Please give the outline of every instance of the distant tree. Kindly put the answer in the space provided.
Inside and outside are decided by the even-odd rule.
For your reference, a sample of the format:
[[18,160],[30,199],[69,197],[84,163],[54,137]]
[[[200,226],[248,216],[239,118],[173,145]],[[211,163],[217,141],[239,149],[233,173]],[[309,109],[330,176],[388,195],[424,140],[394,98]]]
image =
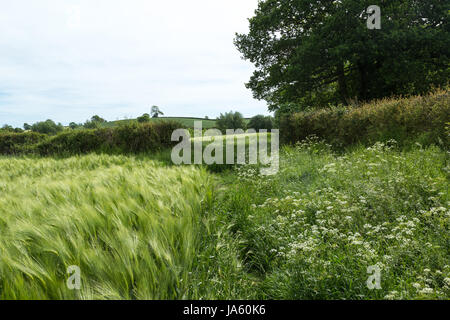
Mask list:
[[78,124],[74,122],[71,122],[69,125],[70,128],[72,129],[76,129],[82,126],[81,124]]
[[6,132],[14,132],[14,128],[10,125],[7,124],[3,125],[0,129],[1,131]]
[[248,125],[248,128],[251,128],[257,130],[265,129],[270,130],[273,128],[273,119],[271,116],[257,115],[253,117],[252,117]]
[[150,115],[147,113],[146,113],[141,116],[137,118],[137,120],[139,123],[143,123],[148,122],[151,120]]
[[64,128],[61,123],[56,124],[53,120],[48,119],[48,120],[42,122],[38,122],[32,125],[31,128],[32,131],[45,134],[55,134],[59,132],[63,131]]
[[27,124],[29,123],[24,123],[23,127],[25,131],[26,130],[28,130],[26,131],[31,130],[31,125]]
[[205,116],[205,120],[209,120],[209,117],[207,116]]
[[83,126],[87,129],[95,129],[101,127],[101,125],[107,122],[106,120],[102,118],[97,115],[95,115],[89,120],[87,120]]
[[93,122],[89,120],[87,120],[83,125],[84,128],[87,129],[96,129],[100,127],[100,123],[96,122]]
[[91,119],[91,122],[106,123],[107,121],[99,116],[98,115],[94,115]]
[[14,132],[17,133],[22,133],[24,130],[22,128],[16,127],[15,129],[14,127]]
[[241,113],[231,111],[224,114],[221,114],[216,122],[216,126],[223,132],[225,132],[227,128],[228,129],[246,129],[246,125],[243,117]]
[[164,115],[164,113],[160,110],[158,106],[152,106],[151,110],[151,114],[153,118],[158,118],[160,114],[161,115]]

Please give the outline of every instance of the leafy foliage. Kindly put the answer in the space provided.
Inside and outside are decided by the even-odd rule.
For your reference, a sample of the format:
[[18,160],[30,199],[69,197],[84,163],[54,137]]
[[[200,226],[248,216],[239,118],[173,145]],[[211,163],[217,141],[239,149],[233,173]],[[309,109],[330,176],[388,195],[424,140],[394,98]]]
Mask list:
[[91,119],[85,122],[84,127],[84,128],[89,129],[93,129],[100,128],[102,125],[103,124],[107,122],[106,120],[97,115],[94,115]]
[[141,116],[137,118],[137,121],[140,123],[150,122],[151,119],[149,114],[147,113],[146,113]]
[[53,120],[49,119],[48,120],[41,122],[34,123],[31,127],[31,130],[34,132],[45,134],[53,135],[63,131],[64,128],[61,123],[56,124]]
[[171,135],[174,130],[180,128],[184,128],[182,124],[172,121],[161,121],[161,122],[138,124],[139,123],[129,123],[120,126],[109,128],[87,129],[68,130],[52,136],[32,132],[18,133],[0,133],[0,154],[6,155],[19,154],[38,154],[47,156],[59,154],[64,155],[81,154],[93,152],[120,153],[137,153],[153,151],[157,151],[172,146]]
[[256,129],[254,130],[259,130],[263,129],[270,130],[273,128],[273,119],[271,116],[257,115],[253,117],[252,117],[249,122],[247,126],[249,128]]
[[174,130],[182,127],[178,122],[159,122],[157,123],[146,123],[142,124],[132,123],[112,128],[103,128],[87,130],[77,130],[64,132],[48,139],[37,146],[38,153],[42,155],[65,154],[82,154],[92,152],[139,153],[144,152],[157,151],[172,146],[171,135]]
[[438,144],[449,147],[450,143],[449,138],[445,131],[446,124],[450,114],[450,92],[446,90],[441,90],[426,96],[418,96],[410,98],[388,99],[379,100],[359,107],[340,107],[302,112],[284,116],[280,122],[280,132],[283,142],[294,143],[300,141],[311,135],[315,135],[335,145],[347,146],[357,143],[373,144],[378,141],[386,141],[390,139],[395,139],[400,143],[411,141],[427,144]]
[[152,106],[151,110],[151,114],[153,118],[157,118],[161,115],[165,115],[164,114],[160,109],[158,106]]
[[228,129],[245,129],[246,127],[246,123],[241,113],[231,111],[224,114],[221,113],[217,120],[216,119],[216,124],[217,128],[224,132]]
[[311,107],[326,107],[330,103],[350,104],[402,94],[423,94],[433,86],[445,86],[450,78],[450,5],[449,1],[433,0],[419,0],[380,1],[382,24],[381,30],[368,30],[367,25],[368,16],[366,9],[374,2],[367,0],[318,1],[302,0],[262,0],[259,4],[254,17],[250,19],[250,33],[236,35],[235,43],[245,59],[250,61],[257,67],[247,86],[252,90],[255,98],[267,100],[270,110],[275,110],[283,103],[294,103],[302,108]]
[[37,144],[43,141],[48,138],[46,135],[34,132],[14,133],[4,133],[0,132],[0,155],[18,155],[22,154],[33,153]]

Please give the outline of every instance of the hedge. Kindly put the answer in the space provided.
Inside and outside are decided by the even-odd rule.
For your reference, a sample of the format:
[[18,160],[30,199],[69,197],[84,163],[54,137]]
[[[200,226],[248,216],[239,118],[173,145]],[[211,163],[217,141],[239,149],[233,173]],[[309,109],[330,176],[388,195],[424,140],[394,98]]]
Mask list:
[[50,155],[63,155],[82,154],[94,152],[115,153],[136,153],[157,151],[162,149],[172,147],[175,143],[171,142],[171,135],[174,130],[179,128],[183,128],[183,125],[174,121],[163,121],[165,122],[147,123],[141,124],[133,123],[111,128],[66,130],[63,132],[53,136],[49,136],[35,133],[12,133],[0,135],[0,154],[7,155],[30,154],[36,154],[45,156]]
[[363,105],[359,107],[343,107],[296,113],[281,119],[280,124],[280,130],[281,140],[285,143],[293,143],[303,140],[309,136],[314,135],[334,145],[345,146],[359,143],[366,144],[394,139],[401,144],[414,140],[423,144],[439,144],[449,148],[449,139],[446,129],[446,123],[450,122],[450,93],[448,89],[438,91],[426,96],[416,96],[409,98],[384,99]]
[[34,152],[34,149],[37,144],[44,141],[47,137],[46,135],[38,133],[33,132],[29,132],[17,133],[11,132],[9,133],[0,133],[0,154],[5,155],[18,155],[23,154],[30,153]]

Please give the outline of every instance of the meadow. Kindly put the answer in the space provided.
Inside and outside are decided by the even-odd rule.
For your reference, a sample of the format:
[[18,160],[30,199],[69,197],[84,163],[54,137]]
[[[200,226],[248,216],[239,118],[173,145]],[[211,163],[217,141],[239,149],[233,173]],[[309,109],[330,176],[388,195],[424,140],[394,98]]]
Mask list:
[[[450,300],[450,153],[448,147],[450,133],[448,93],[442,93],[423,98],[391,100],[348,110],[344,118],[335,118],[337,126],[325,125],[324,113],[335,114],[336,110],[297,114],[289,120],[289,126],[281,128],[292,142],[283,144],[280,150],[279,172],[272,176],[261,175],[261,165],[172,165],[169,137],[178,123],[138,124],[92,130],[75,130],[50,137],[30,133],[1,135],[0,165],[0,299],[443,299]],[[360,125],[361,114],[380,115],[379,119],[386,119],[386,110],[394,111],[406,105],[405,113],[390,122],[393,131],[387,130],[383,120],[371,120],[370,131]],[[67,286],[70,266],[78,266],[81,272],[81,290],[73,290]],[[295,123],[305,123],[309,118],[311,129],[321,136],[306,135]],[[348,125],[360,141],[345,143],[344,129]],[[379,270],[379,282],[375,288],[367,284],[374,270]],[[427,124],[418,120],[422,114],[428,114]],[[339,137],[339,143],[331,144],[334,137]],[[212,139],[204,138],[203,147]],[[242,140],[240,135],[234,137],[235,142]]]
[[[0,164],[0,299],[450,299],[450,202],[448,185],[450,173],[449,154],[437,147],[416,147],[407,151],[401,149],[392,141],[368,147],[359,146],[342,153],[333,152],[330,146],[314,138],[295,145],[282,147],[279,174],[272,176],[260,176],[258,166],[240,166],[215,174],[200,166],[171,166],[165,155],[153,156],[86,155],[64,158],[2,157]],[[67,289],[67,266],[80,266],[82,287],[80,291]],[[381,290],[370,290],[367,286],[367,267],[375,265],[381,269]]]
[[[315,138],[296,145],[282,148],[279,173],[274,176],[259,176],[257,168],[241,167],[224,179],[229,185],[216,210],[228,216],[232,232],[241,244],[240,251],[247,273],[259,278],[255,298],[262,299],[450,299],[450,199],[449,195],[450,154],[437,147],[416,147],[407,151],[401,150],[394,141],[376,144],[370,147],[357,146],[343,153],[334,153],[327,144]],[[368,269],[376,265],[381,271],[380,290],[372,290],[367,287]]]

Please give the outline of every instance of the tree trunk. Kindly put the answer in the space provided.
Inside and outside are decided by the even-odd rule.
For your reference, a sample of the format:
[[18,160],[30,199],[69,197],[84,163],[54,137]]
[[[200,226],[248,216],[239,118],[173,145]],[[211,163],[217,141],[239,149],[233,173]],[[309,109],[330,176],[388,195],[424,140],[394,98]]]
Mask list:
[[344,65],[343,63],[340,63],[337,67],[338,82],[339,92],[341,99],[341,100],[344,105],[348,105],[349,103],[349,97],[347,83],[345,76]]
[[360,75],[360,85],[359,100],[363,102],[364,102],[367,100],[368,86],[367,69],[365,65],[363,63],[359,62],[358,63],[358,68]]

